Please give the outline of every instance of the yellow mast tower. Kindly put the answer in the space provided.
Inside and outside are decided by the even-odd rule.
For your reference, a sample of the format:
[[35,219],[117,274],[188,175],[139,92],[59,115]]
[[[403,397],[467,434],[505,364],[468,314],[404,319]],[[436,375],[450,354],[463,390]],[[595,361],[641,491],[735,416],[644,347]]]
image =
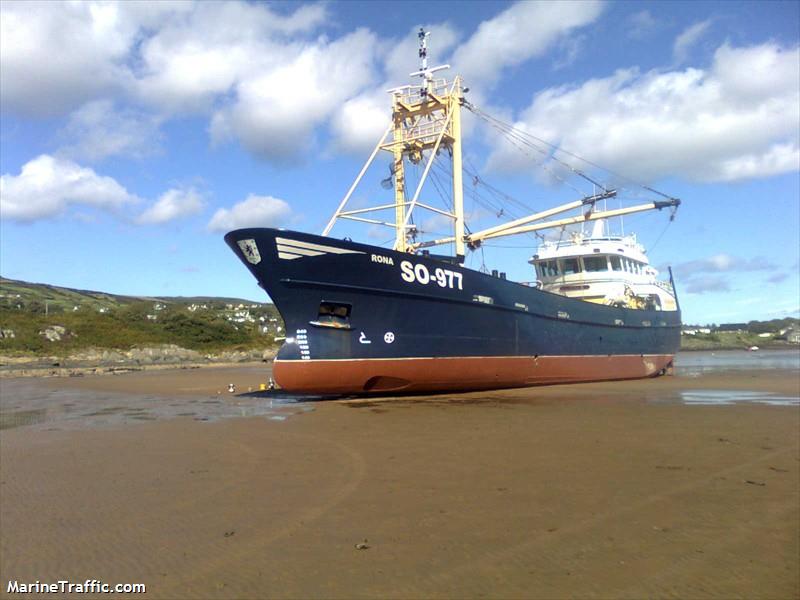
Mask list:
[[[596,205],[600,201],[615,197],[618,191],[604,187],[569,165],[571,170],[600,187],[601,192],[511,221],[467,234],[465,230],[463,198],[461,108],[466,107],[474,113],[476,108],[465,100],[461,77],[457,76],[450,82],[443,78],[437,79],[433,74],[450,67],[445,65],[429,68],[427,61],[427,39],[430,33],[419,29],[419,45],[420,69],[410,75],[422,78],[421,85],[408,85],[387,90],[392,94],[392,119],[384,134],[322,233],[326,237],[339,218],[389,227],[395,230],[394,251],[413,253],[433,246],[455,244],[455,261],[463,265],[466,248],[476,249],[486,240],[615,217],[668,207],[677,208],[681,201],[658,193],[668,199],[619,209],[599,210]],[[381,149],[392,154],[393,203],[345,211],[348,200]],[[420,200],[422,189],[434,161],[443,148],[452,156],[452,211],[436,208]],[[453,235],[433,240],[416,241],[417,230],[411,219],[416,207],[448,217],[453,223]],[[406,161],[419,165],[426,158],[424,170],[411,198],[406,183]],[[388,222],[365,214],[394,209],[394,222]],[[582,212],[577,216],[554,219],[548,217],[576,209]]]
[[[420,29],[418,34],[419,44],[420,69],[410,75],[422,78],[421,86],[409,85],[391,89],[393,113],[390,125],[325,229],[322,235],[328,235],[336,220],[342,218],[393,227],[395,231],[394,250],[413,253],[417,227],[410,222],[415,208],[419,207],[445,216],[453,220],[454,226],[453,240],[457,256],[461,262],[465,254],[462,167],[461,126],[461,108],[464,99],[461,78],[457,76],[452,82],[434,78],[434,73],[450,67],[445,65],[429,68],[427,60],[427,39],[430,33]],[[393,156],[392,169],[394,184],[394,204],[354,210],[344,210],[349,198],[380,149],[389,152]],[[431,206],[420,199],[424,182],[437,155],[444,148],[452,155],[453,187],[453,213]],[[426,151],[430,151],[420,181],[410,198],[406,184],[406,160],[419,165]],[[394,223],[363,217],[364,213],[394,208]],[[391,141],[385,141],[391,132]]]

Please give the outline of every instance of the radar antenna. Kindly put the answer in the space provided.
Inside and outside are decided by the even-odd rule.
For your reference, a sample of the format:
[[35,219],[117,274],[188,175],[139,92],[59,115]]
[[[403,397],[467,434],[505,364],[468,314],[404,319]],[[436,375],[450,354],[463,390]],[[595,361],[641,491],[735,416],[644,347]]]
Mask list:
[[423,78],[424,82],[420,91],[422,96],[426,96],[428,92],[432,90],[433,78],[433,73],[450,68],[449,64],[428,68],[427,55],[427,39],[430,34],[421,27],[418,33],[419,45],[420,70],[410,74],[411,77],[418,76]]

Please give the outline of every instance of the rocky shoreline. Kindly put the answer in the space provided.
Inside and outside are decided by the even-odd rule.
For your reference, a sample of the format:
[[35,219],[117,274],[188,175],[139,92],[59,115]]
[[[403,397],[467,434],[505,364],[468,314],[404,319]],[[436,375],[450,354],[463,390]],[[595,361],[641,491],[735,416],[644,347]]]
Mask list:
[[136,348],[130,350],[94,349],[82,350],[66,357],[50,356],[0,356],[0,378],[25,377],[77,377],[87,375],[110,375],[134,371],[183,368],[199,368],[213,366],[225,366],[257,362],[269,362],[275,357],[276,349],[272,348],[243,351],[230,351],[213,354],[205,354],[170,344],[161,346]]

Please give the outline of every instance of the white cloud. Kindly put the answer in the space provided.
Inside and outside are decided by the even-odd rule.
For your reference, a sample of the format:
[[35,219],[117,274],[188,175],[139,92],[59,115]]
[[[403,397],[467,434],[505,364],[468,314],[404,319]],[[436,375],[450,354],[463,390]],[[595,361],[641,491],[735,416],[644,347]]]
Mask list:
[[[386,91],[410,80],[409,74],[418,70],[420,65],[418,54],[418,28],[414,27],[402,39],[380,41],[374,49],[378,59],[383,59],[383,76],[380,83],[369,88],[345,101],[337,112],[331,115],[330,128],[333,138],[331,150],[338,152],[348,152],[359,155],[370,152],[388,127],[391,116],[390,112],[391,96]],[[435,66],[446,62],[446,55],[457,39],[457,33],[447,22],[422,26],[427,31],[433,32],[428,39],[428,66]]]
[[559,70],[567,67],[574,63],[582,52],[586,41],[586,35],[573,35],[573,36],[562,39],[558,47],[563,55],[555,60],[552,67],[553,70]]
[[135,203],[138,199],[112,178],[99,175],[89,168],[82,167],[71,161],[46,155],[42,155],[24,164],[19,175],[4,174],[0,179],[0,216],[5,219],[29,222],[59,215],[70,205],[85,205],[107,210],[116,210],[127,204]]
[[390,100],[389,94],[382,90],[360,95],[345,102],[337,113],[333,115],[331,122],[331,130],[335,140],[334,145],[336,150],[358,154],[371,151],[388,128],[391,120],[388,107]]
[[716,276],[707,276],[702,278],[692,279],[686,282],[686,292],[689,294],[701,294],[709,292],[728,292],[731,290],[729,280]]
[[676,65],[683,64],[689,57],[689,53],[691,49],[707,31],[712,23],[711,18],[694,24],[685,29],[676,39],[673,46],[673,57]]
[[642,10],[628,17],[627,22],[628,23],[627,32],[628,37],[635,39],[644,39],[657,29],[658,25],[658,21],[654,18],[648,10]]
[[50,2],[25,1],[0,3],[0,98],[5,108],[27,115],[49,115],[62,114],[102,94],[120,92],[130,83],[131,73],[126,63],[141,26],[151,24],[164,15],[189,9],[191,4],[163,2],[148,3]]
[[[721,47],[716,51],[711,69],[705,70],[690,68],[680,71],[639,73],[636,69],[622,70],[607,78],[590,80],[577,87],[550,88],[536,95],[532,103],[521,115],[516,126],[608,168],[638,180],[651,181],[664,176],[675,175],[698,181],[731,181],[755,177],[763,177],[796,170],[800,156],[800,57],[799,48],[781,48],[773,43],[743,48]],[[530,163],[509,145],[498,143],[489,160],[489,166],[498,170],[530,169]]]
[[211,124],[212,139],[217,143],[236,137],[250,152],[275,160],[284,161],[295,158],[307,149],[313,140],[314,129],[330,117],[339,104],[355,94],[370,82],[374,76],[373,47],[377,41],[374,34],[366,30],[358,30],[331,43],[323,42],[307,46],[297,55],[273,69],[267,70],[240,83],[236,90],[237,98],[233,105],[216,113]]
[[[675,268],[675,272],[681,280],[685,286],[687,292],[691,294],[700,294],[708,292],[730,291],[730,279],[717,274],[722,273],[761,272],[770,272],[779,269],[776,265],[760,255],[750,259],[732,256],[726,253],[720,253],[706,258],[702,258],[678,264]],[[769,280],[773,280],[777,276],[773,275]]]
[[169,19],[150,37],[143,42],[141,48],[141,64],[137,70],[136,92],[144,101],[160,110],[172,113],[210,110],[215,99],[230,92],[237,83],[256,77],[265,70],[277,68],[298,52],[298,39],[292,42],[285,37],[289,34],[300,36],[324,23],[326,12],[324,5],[306,5],[285,17],[273,12],[268,5],[237,2],[200,2],[181,18]]
[[161,224],[200,213],[205,208],[205,203],[200,195],[193,189],[171,189],[161,195],[155,204],[142,213],[136,221],[142,224]]
[[269,196],[260,196],[251,194],[243,201],[228,209],[222,208],[216,211],[208,224],[208,229],[215,232],[247,227],[274,227],[286,222],[292,214],[289,204],[283,200]]
[[[11,1],[0,4],[3,16],[0,55],[0,86],[4,111],[29,115],[61,115],[74,111],[63,134],[62,156],[96,161],[112,155],[143,156],[158,146],[159,128],[167,119],[188,115],[208,116],[211,142],[236,141],[253,153],[270,160],[289,161],[301,156],[322,138],[316,134],[323,126],[331,126],[335,151],[361,151],[374,143],[389,112],[385,89],[407,81],[409,72],[418,69],[416,27],[397,39],[381,38],[364,28],[329,38],[319,32],[331,27],[328,3],[283,6],[239,1],[217,2],[72,2],[48,3]],[[562,3],[519,2],[481,25],[473,36],[455,52],[455,64],[476,75],[469,85],[491,84],[503,69],[539,55],[573,29],[596,19],[602,10],[600,2]],[[459,36],[449,23],[425,25],[434,32],[429,44],[431,64],[444,63]],[[567,61],[573,59],[578,46],[566,44]]]
[[88,101],[113,94],[142,98],[160,110],[185,110],[203,107],[217,94],[224,93],[257,64],[267,61],[275,53],[276,41],[285,46],[287,35],[301,35],[318,27],[326,21],[327,9],[324,3],[301,6],[290,12],[272,10],[268,5],[243,2],[66,2],[4,1],[0,6],[0,85],[4,107],[28,115],[47,115],[62,114]]
[[[533,57],[542,55],[553,44],[560,44],[562,55],[554,64],[554,69],[562,68],[575,61],[581,50],[581,38],[568,39],[563,36],[576,28],[589,23],[598,18],[603,9],[601,2],[565,2],[559,3],[521,2],[513,5],[495,17],[483,22],[466,42],[455,48],[452,56],[450,76],[456,73],[464,75],[466,84],[472,89],[470,99],[480,104],[486,87],[491,86],[507,68],[518,65]],[[361,153],[370,151],[388,125],[390,96],[385,91],[409,81],[409,73],[419,69],[417,28],[415,26],[402,39],[385,41],[375,50],[380,57],[384,57],[384,75],[382,83],[346,100],[331,122],[331,131],[334,137],[333,148],[338,151]],[[457,43],[459,36],[454,27],[447,22],[423,25],[424,29],[432,33],[428,41],[428,66],[434,66],[448,62],[447,54]],[[468,116],[463,123],[466,134],[471,126]]]
[[698,259],[679,264],[675,268],[675,272],[683,276],[690,276],[702,273],[711,273],[735,271],[737,272],[750,271],[771,271],[777,269],[777,266],[763,257],[759,256],[749,259],[745,258],[735,257],[725,253],[721,253],[706,258]]
[[482,22],[473,36],[454,52],[452,63],[458,72],[463,73],[469,84],[474,85],[481,83],[492,84],[499,78],[502,69],[518,65],[533,57],[540,56],[562,36],[579,27],[589,24],[598,18],[603,10],[603,3],[594,1],[568,2],[525,1],[516,3],[492,19]]
[[97,161],[110,156],[120,155],[138,158],[159,152],[162,135],[159,130],[160,118],[131,109],[115,110],[111,100],[98,100],[86,104],[71,114],[66,126],[59,134],[58,138],[67,142],[58,153],[63,156]]

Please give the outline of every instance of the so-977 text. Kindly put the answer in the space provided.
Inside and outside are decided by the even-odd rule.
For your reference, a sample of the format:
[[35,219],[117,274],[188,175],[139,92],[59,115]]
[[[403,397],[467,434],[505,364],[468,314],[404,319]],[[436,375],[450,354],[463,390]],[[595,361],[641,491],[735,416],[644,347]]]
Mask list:
[[415,265],[408,261],[401,261],[400,266],[402,279],[409,283],[416,282],[425,285],[437,283],[438,287],[463,290],[463,276],[460,272],[455,272],[451,270],[437,267],[431,272],[426,265],[420,263]]

